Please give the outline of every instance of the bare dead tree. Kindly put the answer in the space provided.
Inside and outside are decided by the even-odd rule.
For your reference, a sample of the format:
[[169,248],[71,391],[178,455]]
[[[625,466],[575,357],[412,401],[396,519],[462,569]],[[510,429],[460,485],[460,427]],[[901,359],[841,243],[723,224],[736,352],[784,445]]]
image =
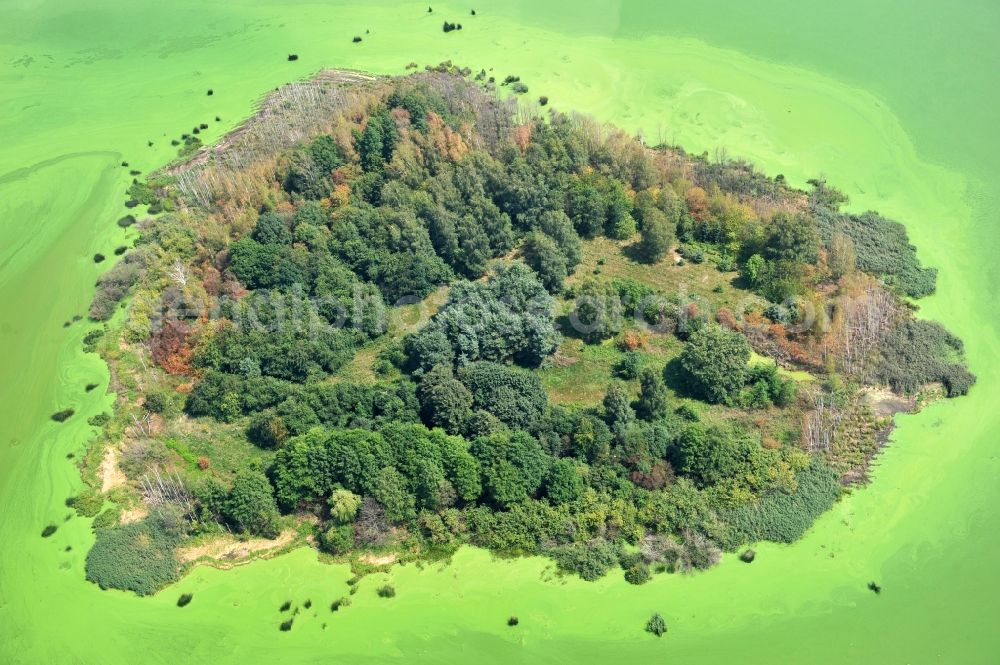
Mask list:
[[365,496],[362,502],[355,527],[357,540],[361,544],[367,546],[376,546],[382,544],[390,534],[390,527],[383,508],[379,502],[370,496]]
[[176,258],[169,271],[170,278],[176,283],[181,286],[186,286],[188,277],[187,276],[186,268],[179,258]]
[[838,356],[845,372],[866,381],[869,377],[872,351],[880,345],[898,318],[899,312],[896,298],[884,288],[875,284],[868,284],[861,296],[844,298],[841,303],[843,310],[843,327],[840,334],[840,346]]
[[151,421],[152,417],[149,412],[145,412],[141,418],[132,413],[131,417],[134,423],[129,428],[130,433],[134,438],[147,437],[151,434]]
[[831,448],[835,441],[837,429],[848,415],[848,409],[832,394],[821,388],[812,388],[806,392],[807,399],[811,402],[811,409],[803,414],[802,431],[803,440],[806,447],[810,452],[826,452]]
[[176,472],[172,475],[162,476],[158,467],[153,469],[152,474],[145,474],[140,481],[140,486],[144,500],[151,508],[159,508],[167,504],[177,505],[185,515],[193,513],[194,509],[194,503],[193,498]]
[[380,79],[373,76],[341,70],[328,70],[310,79],[291,83],[279,88],[258,100],[257,111],[236,129],[215,145],[203,148],[189,160],[166,171],[175,177],[178,189],[184,197],[202,207],[208,207],[222,191],[247,193],[246,180],[240,177],[241,172],[262,161],[268,160],[283,151],[323,131],[331,121],[359,102]]

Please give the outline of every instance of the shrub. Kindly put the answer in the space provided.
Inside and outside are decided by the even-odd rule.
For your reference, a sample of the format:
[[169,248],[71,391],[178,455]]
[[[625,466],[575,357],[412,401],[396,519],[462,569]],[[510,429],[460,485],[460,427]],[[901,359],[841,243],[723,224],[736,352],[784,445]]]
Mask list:
[[184,593],[178,598],[177,603],[177,607],[185,607],[190,603],[193,598],[193,594],[189,593]]
[[547,104],[549,100],[547,96],[541,96],[538,101],[539,105],[542,106],[548,105]]
[[294,622],[294,618],[289,618],[281,623],[279,626],[280,631],[287,632],[291,630]]
[[296,54],[290,54],[286,57],[288,61],[297,61],[300,57]]
[[97,254],[94,254],[93,259],[94,263],[99,263],[103,262],[106,258],[104,254],[99,253],[95,253]]
[[755,559],[756,554],[754,549],[745,549],[740,555],[740,560],[745,563],[752,563]]
[[90,417],[87,421],[89,425],[97,427],[102,427],[106,424],[111,421],[111,416],[108,412],[103,412]]
[[176,579],[180,569],[173,553],[178,539],[168,533],[159,517],[151,516],[144,520],[117,527],[98,530],[95,544],[87,555],[85,568],[87,579],[106,589],[111,588],[132,591],[140,595],[149,595]]
[[292,604],[290,600],[285,600],[279,608],[279,612],[285,612],[290,610],[291,608],[291,604]]
[[700,248],[687,246],[683,246],[679,248],[679,253],[686,259],[692,263],[699,264],[703,263],[705,259],[704,251]]
[[94,519],[91,525],[94,530],[105,529],[117,526],[121,517],[121,508],[114,506],[99,513]]
[[91,303],[89,313],[92,320],[101,321],[109,319],[126,293],[139,279],[142,275],[145,260],[144,255],[137,252],[132,252],[125,255],[122,261],[117,264],[106,273],[99,278],[96,292]]
[[68,408],[52,414],[50,417],[53,421],[61,423],[65,421],[69,418],[75,413],[74,409]]
[[872,211],[857,215],[841,214],[825,208],[816,209],[816,217],[821,238],[830,246],[839,234],[845,235],[852,241],[857,268],[884,279],[885,283],[898,292],[912,298],[920,298],[934,293],[936,286],[937,269],[923,267],[916,255],[916,248],[910,243],[904,226],[898,222],[889,220]]
[[269,409],[254,416],[247,430],[247,436],[250,441],[261,448],[276,448],[281,446],[289,435],[284,419]]
[[362,42],[362,38],[359,36],[354,36],[352,40],[353,43],[358,43]]
[[98,514],[103,506],[104,498],[102,494],[87,486],[79,495],[66,499],[66,505],[75,509],[81,517],[93,518]]
[[160,391],[146,394],[143,405],[146,410],[155,413],[162,413],[168,408],[168,400],[166,395]]
[[104,335],[104,331],[98,328],[89,331],[84,337],[82,341],[85,350],[91,350]]
[[342,597],[335,600],[331,603],[330,610],[332,612],[338,612],[341,608],[349,606],[351,602],[350,598],[346,597]]
[[53,524],[49,524],[42,530],[41,534],[42,538],[47,538],[52,536],[57,530],[58,526]]
[[345,525],[352,523],[355,519],[361,506],[362,498],[358,495],[346,489],[335,489],[332,493],[328,501],[331,519],[337,524]]
[[659,613],[655,613],[647,622],[645,628],[646,631],[658,637],[660,637],[667,632],[667,625],[664,619]]
[[635,585],[640,585],[649,581],[652,576],[649,566],[643,563],[638,563],[627,568],[624,575],[625,580],[629,583]]
[[516,616],[510,616],[507,621],[507,625],[511,627],[513,627],[519,625],[519,618]]
[[388,584],[380,587],[376,590],[377,595],[382,598],[390,598],[395,597],[396,593],[394,586]]
[[623,356],[613,367],[613,373],[618,377],[625,380],[632,380],[638,378],[642,368],[643,360],[642,356],[638,353],[634,351],[628,351]]
[[610,569],[618,564],[621,550],[620,545],[601,539],[596,539],[588,543],[579,542],[557,547],[548,550],[544,553],[554,560],[561,570],[575,573],[585,580],[594,581],[604,576]]
[[348,553],[354,546],[354,533],[353,528],[349,525],[338,526],[334,525],[323,532],[320,539],[320,543],[323,550],[331,554],[338,556]]
[[700,417],[696,409],[692,405],[684,403],[675,409],[675,413],[684,420],[691,422],[699,422]]
[[927,383],[939,381],[944,384],[949,397],[964,395],[975,381],[975,376],[969,372],[961,362],[963,351],[962,342],[937,322],[914,319],[907,319],[892,330],[879,348],[879,357],[875,369],[875,378],[886,383],[896,392],[909,394],[914,393]]
[[835,473],[821,461],[815,459],[810,465],[796,474],[797,489],[793,494],[779,491],[766,495],[755,503],[731,510],[725,516],[739,542],[755,542],[764,540],[778,542],[791,543],[801,537],[818,516],[830,508],[840,495],[841,489]]

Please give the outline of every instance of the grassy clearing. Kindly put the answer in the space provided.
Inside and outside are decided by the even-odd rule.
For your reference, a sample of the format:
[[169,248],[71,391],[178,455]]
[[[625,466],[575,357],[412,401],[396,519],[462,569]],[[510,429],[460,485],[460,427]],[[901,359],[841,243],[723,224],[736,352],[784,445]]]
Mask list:
[[638,238],[623,241],[600,237],[582,242],[582,259],[574,274],[567,279],[567,286],[577,285],[589,277],[632,279],[645,284],[657,291],[670,295],[679,293],[697,296],[703,300],[712,302],[716,307],[727,307],[734,310],[742,302],[762,302],[759,297],[740,287],[737,272],[720,272],[716,267],[717,253],[705,245],[705,262],[698,264],[687,262],[676,264],[673,251],[656,264],[641,263],[630,258],[630,247]]
[[623,355],[610,340],[598,345],[589,345],[578,339],[566,338],[558,348],[549,366],[539,371],[543,387],[548,394],[551,402],[557,404],[587,406],[593,406],[600,403],[612,378],[612,367]]
[[[799,382],[811,382],[817,380],[815,376],[808,371],[800,370],[789,370],[780,366],[778,368],[778,374],[786,378],[789,378]],[[773,364],[774,361],[753,351],[751,354],[750,365]]]
[[421,301],[416,303],[395,307],[389,312],[388,327],[388,334],[377,339],[356,351],[354,358],[331,377],[331,381],[345,381],[366,384],[397,379],[402,375],[395,367],[385,374],[379,374],[374,368],[380,354],[395,341],[423,326],[439,309],[446,302],[449,288],[445,285],[434,291]]

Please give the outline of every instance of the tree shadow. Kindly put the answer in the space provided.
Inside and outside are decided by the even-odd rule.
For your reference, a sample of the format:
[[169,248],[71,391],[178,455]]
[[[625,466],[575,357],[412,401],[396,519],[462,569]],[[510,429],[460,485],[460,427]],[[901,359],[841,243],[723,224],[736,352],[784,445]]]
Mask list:
[[635,241],[623,247],[622,252],[625,257],[634,262],[641,263],[646,263],[646,262],[641,251],[640,241]]
[[679,357],[675,356],[668,361],[663,370],[663,377],[665,385],[678,395],[684,397],[691,397],[688,390],[684,377],[683,370],[681,366]]

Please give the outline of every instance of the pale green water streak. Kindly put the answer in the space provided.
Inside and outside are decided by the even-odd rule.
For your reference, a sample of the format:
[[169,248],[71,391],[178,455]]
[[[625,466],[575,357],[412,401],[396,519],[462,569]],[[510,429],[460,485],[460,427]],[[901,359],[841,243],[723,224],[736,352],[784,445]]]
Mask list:
[[[240,4],[206,8],[194,3],[0,3],[0,515],[0,663],[313,662],[626,662],[655,658],[686,663],[991,663],[997,661],[1000,581],[990,558],[1000,547],[996,393],[1000,389],[995,257],[1000,238],[991,215],[1000,201],[996,127],[990,124],[997,99],[997,10],[987,5],[919,3],[903,11],[885,3],[703,3],[683,9],[648,3],[504,3],[497,9],[436,6],[431,17],[423,5]],[[85,325],[62,329],[62,322],[86,308],[98,270],[89,257],[117,246],[126,235],[114,225],[128,178],[120,160],[146,171],[170,158],[169,139],[203,121],[214,125],[210,138],[237,121],[262,91],[326,65],[399,73],[407,62],[432,63],[445,59],[519,76],[558,108],[576,108],[698,150],[724,146],[798,182],[822,172],[850,193],[856,207],[875,207],[905,219],[925,261],[941,268],[940,293],[923,306],[928,315],[946,320],[964,337],[980,383],[970,396],[904,419],[870,486],[824,517],[803,541],[791,547],[764,546],[751,567],[730,560],[704,576],[659,578],[639,589],[610,578],[594,584],[549,579],[542,561],[491,562],[483,552],[464,550],[450,567],[402,568],[391,573],[400,595],[389,601],[375,598],[376,579],[366,580],[350,609],[332,616],[325,606],[346,591],[346,570],[320,565],[309,549],[228,572],[202,569],[150,600],[100,591],[83,581],[82,562],[93,536],[84,520],[64,522],[63,500],[79,488],[78,473],[64,455],[81,450],[89,434],[84,418],[111,403],[99,390],[85,394],[83,384],[108,378],[98,359],[78,352]],[[287,598],[315,603],[288,634],[277,632],[277,606]],[[670,620],[671,632],[658,642],[639,629],[653,610]],[[79,413],[63,426],[46,421],[49,414],[70,405]],[[445,19],[462,21],[467,29],[445,36],[438,25]],[[195,602],[182,610],[173,605],[180,591],[195,591]],[[886,590],[877,598],[863,587],[877,578]],[[39,537],[48,522],[62,525],[50,540]],[[504,625],[510,613],[522,618],[516,631]],[[369,28],[362,45],[349,42]]]

